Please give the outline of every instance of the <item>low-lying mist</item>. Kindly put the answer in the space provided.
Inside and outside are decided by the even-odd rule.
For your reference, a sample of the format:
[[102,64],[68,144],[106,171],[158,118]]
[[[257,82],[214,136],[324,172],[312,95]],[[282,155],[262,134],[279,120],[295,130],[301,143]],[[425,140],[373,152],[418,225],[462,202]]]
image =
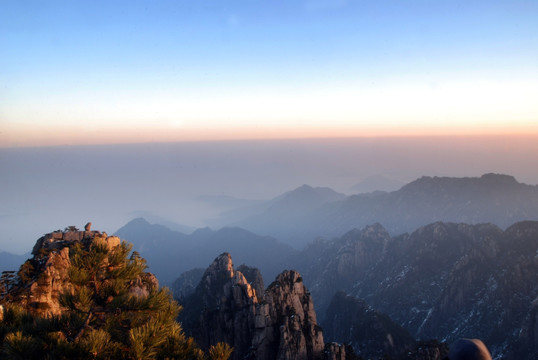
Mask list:
[[301,185],[326,186],[345,194],[382,190],[389,191],[396,190],[398,186],[422,176],[477,176],[489,172],[509,174],[528,184],[538,184],[538,170],[535,165],[538,148],[538,137],[456,137],[321,139],[172,143],[0,149],[0,224],[2,231],[0,250],[21,254],[30,251],[36,239],[43,234],[69,224],[81,227],[90,220],[98,228],[112,233],[132,219],[141,216],[152,222],[165,223],[184,233],[214,223],[222,212],[276,197]]

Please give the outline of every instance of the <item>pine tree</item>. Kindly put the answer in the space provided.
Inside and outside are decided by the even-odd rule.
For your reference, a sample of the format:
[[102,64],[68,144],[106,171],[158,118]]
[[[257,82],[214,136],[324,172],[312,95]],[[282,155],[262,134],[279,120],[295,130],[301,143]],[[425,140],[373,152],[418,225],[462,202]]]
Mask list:
[[220,342],[215,345],[212,345],[209,350],[209,353],[211,360],[224,360],[228,359],[231,355],[234,349],[234,348],[229,346],[228,344],[223,342]]
[[[130,257],[131,246],[123,241],[119,246],[109,247],[104,243],[95,241],[85,246],[80,242],[73,243],[70,248],[70,259],[69,278],[72,288],[60,295],[60,304],[66,308],[62,315],[43,318],[34,315],[14,303],[7,303],[4,319],[0,324],[0,358],[13,359],[195,359],[203,360],[205,356],[192,339],[185,336],[179,323],[175,320],[181,308],[174,300],[167,288],[158,288],[156,280],[151,274],[145,272],[146,262],[134,251]],[[211,360],[227,360],[233,350],[225,344],[218,344],[209,351]],[[32,276],[33,269],[28,266],[19,273],[25,276]]]

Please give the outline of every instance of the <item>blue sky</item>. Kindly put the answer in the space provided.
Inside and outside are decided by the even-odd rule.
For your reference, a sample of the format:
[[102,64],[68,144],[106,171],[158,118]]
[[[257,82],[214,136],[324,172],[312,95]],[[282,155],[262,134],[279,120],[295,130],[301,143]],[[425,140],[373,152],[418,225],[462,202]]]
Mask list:
[[538,89],[538,1],[253,1],[31,1],[1,0],[0,8],[0,142],[7,146],[44,145],[48,141],[65,143],[82,141],[76,136],[100,138],[104,142],[161,141],[213,138],[342,135],[389,135],[459,133],[538,132],[538,106],[535,100]]

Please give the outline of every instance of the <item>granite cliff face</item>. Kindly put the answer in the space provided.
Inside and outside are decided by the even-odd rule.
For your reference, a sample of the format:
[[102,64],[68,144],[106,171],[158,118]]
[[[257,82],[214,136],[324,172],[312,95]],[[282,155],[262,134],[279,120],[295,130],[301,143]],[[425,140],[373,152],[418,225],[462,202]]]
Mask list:
[[[258,359],[321,359],[324,342],[321,329],[317,324],[316,315],[312,299],[303,283],[301,275],[295,271],[283,271],[268,288],[263,296],[264,303],[259,305],[258,319],[262,320],[257,324],[257,333],[253,343],[258,350]],[[271,344],[267,339],[279,339],[278,350],[274,358],[271,353],[275,350],[275,344]]]
[[[70,279],[71,260],[70,255],[70,248],[76,244],[80,244],[85,250],[98,245],[113,249],[121,244],[120,238],[96,231],[90,231],[88,224],[85,231],[79,231],[72,226],[64,231],[59,230],[45,235],[38,239],[32,251],[33,257],[22,264],[16,278],[9,283],[9,298],[15,301],[33,313],[42,316],[60,315],[64,309],[60,303],[60,295],[64,292],[73,291],[73,285]],[[130,292],[142,294],[148,293],[150,288],[158,288],[158,281],[151,273],[145,273],[144,277],[132,282]]]
[[193,295],[185,301],[182,322],[186,331],[191,333],[203,349],[222,340],[234,347],[233,359],[259,359],[263,360],[276,359],[321,359],[323,355],[324,343],[321,329],[318,325],[311,296],[303,284],[301,276],[296,271],[286,271],[280,274],[264,293],[259,293],[260,284],[254,282],[252,287],[241,271],[234,270],[231,257],[227,252],[215,259],[203,276]]

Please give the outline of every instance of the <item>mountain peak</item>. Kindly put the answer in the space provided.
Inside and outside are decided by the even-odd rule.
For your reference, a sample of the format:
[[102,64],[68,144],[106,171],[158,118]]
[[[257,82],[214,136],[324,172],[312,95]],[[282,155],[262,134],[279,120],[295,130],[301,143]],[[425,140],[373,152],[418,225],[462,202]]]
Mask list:
[[207,270],[195,291],[186,301],[183,324],[187,330],[192,332],[196,340],[205,349],[211,345],[210,341],[224,341],[235,348],[232,359],[256,358],[261,359],[321,359],[324,344],[321,330],[317,323],[312,298],[304,285],[300,274],[295,271],[283,271],[264,293],[257,294],[240,271],[234,271],[230,254],[224,253],[217,257]]
[[206,227],[196,229],[192,234],[192,235],[196,237],[203,236],[207,236],[215,232],[211,229],[212,228],[206,226]]
[[[89,253],[97,247],[104,254],[122,253],[123,249],[128,249],[126,244],[122,243],[120,238],[116,236],[110,236],[99,231],[79,231],[73,226],[63,231],[59,230],[46,234],[37,240],[32,252],[33,257],[27,260],[20,268],[20,273],[24,274],[14,286],[14,294],[20,294],[24,295],[16,301],[33,313],[45,316],[58,315],[62,314],[65,308],[61,301],[61,294],[66,291],[74,291],[77,285],[71,278],[71,270],[78,265],[74,263],[75,255],[79,250],[79,256],[85,251]],[[157,279],[149,273],[140,273],[140,282],[151,277],[149,282],[152,288],[158,289]],[[132,290],[137,291],[135,281]],[[145,291],[150,288],[139,288]]]
[[492,182],[500,184],[518,184],[517,180],[513,176],[509,175],[492,173],[488,173],[483,175],[482,175],[480,179],[490,182]]
[[137,217],[128,222],[128,224],[133,225],[140,225],[144,226],[151,225],[145,218],[141,217]]
[[307,184],[303,184],[291,192],[310,192],[315,191],[315,188]]
[[226,252],[218,256],[213,262],[208,269],[207,272],[215,273],[225,273],[230,275],[232,278],[234,273],[232,259],[230,254]]
[[328,187],[314,187],[304,184],[299,187],[283,194],[278,199],[289,202],[290,201],[312,202],[317,203],[330,202],[340,200],[346,197],[344,194],[339,193]]
[[435,189],[448,188],[452,189],[454,191],[461,189],[463,187],[472,187],[474,188],[496,186],[511,186],[525,185],[518,182],[514,177],[510,175],[491,173],[486,173],[479,177],[455,177],[423,176],[413,181],[402,187],[400,191],[426,191]]

